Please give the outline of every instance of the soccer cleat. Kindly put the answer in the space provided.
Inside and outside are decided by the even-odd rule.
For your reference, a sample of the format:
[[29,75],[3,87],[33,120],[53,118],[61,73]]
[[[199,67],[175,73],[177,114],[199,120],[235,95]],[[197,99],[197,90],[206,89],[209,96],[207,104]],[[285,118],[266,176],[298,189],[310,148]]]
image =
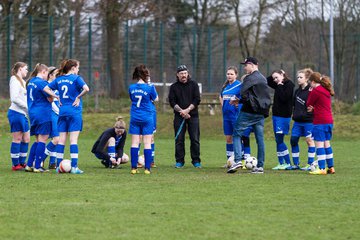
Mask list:
[[33,171],[35,173],[44,173],[44,169],[40,167],[41,168],[34,168]]
[[245,160],[241,160],[242,164],[242,168],[240,169],[246,170],[247,169],[245,165]]
[[23,166],[19,164],[15,166],[12,166],[12,171],[20,171],[24,170]]
[[331,167],[327,169],[327,174],[335,174],[335,170],[334,167]]
[[26,165],[27,167],[26,163],[20,163],[20,164],[25,170]]
[[49,169],[56,169],[56,163],[52,163],[50,164],[49,165]]
[[137,169],[131,169],[131,172],[130,173],[134,175],[137,174],[139,174],[139,170]]
[[73,174],[81,174],[84,172],[81,170],[77,167],[72,167],[70,173]]
[[142,163],[137,163],[137,168],[143,168],[145,166],[141,164]]
[[305,165],[305,166],[301,168],[301,170],[306,171],[310,171],[311,170],[311,166],[312,165],[309,164]]
[[151,171],[149,169],[145,169],[144,174],[147,175],[151,174]]
[[316,169],[315,171],[311,171],[310,174],[315,175],[326,175],[327,173],[328,172],[324,169]]
[[60,170],[60,168],[58,167],[56,167],[55,172],[57,173],[61,173]]
[[285,170],[300,170],[300,167],[297,165],[293,165],[291,166],[286,168]]
[[152,162],[151,164],[151,168],[156,168],[158,166],[154,163],[156,162]]
[[285,164],[280,164],[272,168],[272,170],[284,170],[292,165],[288,164],[283,163]]
[[263,167],[257,167],[253,168],[253,169],[251,173],[254,174],[263,174],[264,172]]
[[235,163],[227,170],[227,173],[235,173],[237,170],[238,169],[242,167],[242,163],[243,162],[239,161]]
[[201,163],[200,162],[196,162],[192,165],[196,168],[202,168]]
[[175,167],[176,168],[183,168],[184,167],[184,163],[178,162],[176,162]]
[[40,170],[41,168],[44,173],[46,172],[49,172],[49,170],[42,167],[40,167]]
[[26,172],[33,172],[33,168],[29,166],[26,166],[25,169]]

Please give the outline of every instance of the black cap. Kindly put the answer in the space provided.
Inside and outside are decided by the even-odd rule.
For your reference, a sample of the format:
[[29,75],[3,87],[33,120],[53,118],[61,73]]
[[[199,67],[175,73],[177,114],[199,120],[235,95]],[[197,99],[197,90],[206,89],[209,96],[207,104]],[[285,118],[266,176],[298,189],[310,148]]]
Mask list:
[[182,71],[188,71],[187,67],[185,66],[187,65],[179,65],[177,69],[177,73],[178,73]]
[[245,61],[239,64],[246,64],[251,63],[255,65],[258,65],[258,60],[256,58],[252,57],[248,57],[244,60]]

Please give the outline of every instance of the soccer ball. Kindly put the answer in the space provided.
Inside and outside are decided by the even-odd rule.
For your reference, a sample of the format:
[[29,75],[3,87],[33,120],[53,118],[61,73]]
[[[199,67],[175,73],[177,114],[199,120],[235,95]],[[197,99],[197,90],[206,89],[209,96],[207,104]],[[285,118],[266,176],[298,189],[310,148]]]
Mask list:
[[234,159],[234,155],[231,155],[228,159],[226,165],[227,168],[229,168],[235,163]]
[[71,170],[71,160],[65,159],[63,159],[60,163],[59,168],[59,172],[62,173],[69,173]]
[[246,168],[251,170],[252,169],[256,167],[258,162],[257,158],[252,156],[251,156],[245,159],[245,166]]
[[121,163],[127,163],[129,160],[129,156],[126,154],[124,152],[122,158]]
[[310,166],[310,170],[313,172],[314,171],[318,168],[318,161],[314,161]]
[[146,165],[145,164],[145,160],[144,155],[140,155],[138,158],[138,164],[142,166]]

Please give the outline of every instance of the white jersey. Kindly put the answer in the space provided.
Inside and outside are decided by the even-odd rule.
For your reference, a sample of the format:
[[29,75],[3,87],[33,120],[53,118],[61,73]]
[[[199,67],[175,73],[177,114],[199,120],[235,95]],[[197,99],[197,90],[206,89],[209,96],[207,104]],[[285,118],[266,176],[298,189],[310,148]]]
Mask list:
[[[27,93],[26,88],[22,87],[20,83],[16,77],[12,76],[10,79],[9,85],[10,89],[10,96],[11,104],[9,108],[10,109],[17,112],[27,115],[28,114],[27,99]],[[24,87],[26,83],[23,79]]]

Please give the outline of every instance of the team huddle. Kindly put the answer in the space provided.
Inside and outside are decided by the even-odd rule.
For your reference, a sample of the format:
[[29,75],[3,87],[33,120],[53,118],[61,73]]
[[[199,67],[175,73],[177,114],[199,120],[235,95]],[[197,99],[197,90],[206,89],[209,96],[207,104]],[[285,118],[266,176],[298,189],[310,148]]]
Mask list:
[[[234,173],[240,168],[251,167],[251,173],[264,173],[265,152],[264,135],[264,119],[268,116],[271,103],[269,87],[275,90],[272,108],[273,129],[276,142],[276,150],[279,163],[273,170],[306,170],[313,174],[323,175],[335,173],[331,144],[333,121],[331,109],[331,98],[334,94],[329,78],[307,68],[299,71],[297,78],[299,88],[294,92],[294,85],[283,70],[274,71],[267,79],[259,72],[257,58],[249,57],[243,62],[245,74],[239,81],[237,67],[228,67],[226,75],[227,79],[220,93],[220,102],[222,106],[223,128],[226,139],[226,158],[234,161],[226,165],[228,173]],[[69,134],[71,163],[69,172],[75,174],[84,173],[78,166],[78,138],[82,128],[82,96],[89,92],[89,88],[79,73],[80,62],[73,59],[62,60],[59,68],[37,64],[26,82],[24,78],[28,75],[28,65],[22,62],[15,63],[10,81],[10,93],[11,105],[8,112],[8,118],[12,135],[11,151],[12,167],[13,171],[24,170],[28,172],[41,173],[50,171],[44,167],[45,160],[49,156],[49,169],[55,169],[57,173],[63,172],[61,166],[64,155],[66,140]],[[128,92],[131,102],[129,134],[131,135],[131,146],[130,150],[131,174],[139,174],[138,167],[144,167],[144,174],[151,174],[151,168],[156,166],[154,160],[155,151],[154,136],[156,129],[156,109],[154,102],[159,101],[155,87],[150,80],[150,70],[144,65],[137,65],[134,70],[132,79],[137,82],[130,85]],[[200,149],[200,135],[198,109],[200,102],[200,94],[198,84],[192,80],[186,66],[181,64],[177,70],[177,80],[170,88],[168,99],[174,113],[175,153],[175,168],[182,168],[185,163],[185,133],[187,128],[191,143],[190,147],[192,163],[195,168],[201,168]],[[118,117],[113,127],[104,131],[96,141],[91,151],[106,168],[116,168],[129,161],[129,157],[123,152],[127,135],[126,125],[122,117]],[[300,152],[298,144],[300,137],[305,137],[308,148],[308,159],[306,166],[300,167]],[[250,156],[250,135],[252,131],[255,135],[258,150],[256,158]],[[289,151],[283,139],[289,133],[291,117],[294,121],[290,139],[293,165],[291,161]],[[31,147],[28,155],[30,136],[35,136],[35,140]],[[139,151],[141,142],[143,142],[144,154],[140,156]],[[316,153],[318,161],[313,161]]]

